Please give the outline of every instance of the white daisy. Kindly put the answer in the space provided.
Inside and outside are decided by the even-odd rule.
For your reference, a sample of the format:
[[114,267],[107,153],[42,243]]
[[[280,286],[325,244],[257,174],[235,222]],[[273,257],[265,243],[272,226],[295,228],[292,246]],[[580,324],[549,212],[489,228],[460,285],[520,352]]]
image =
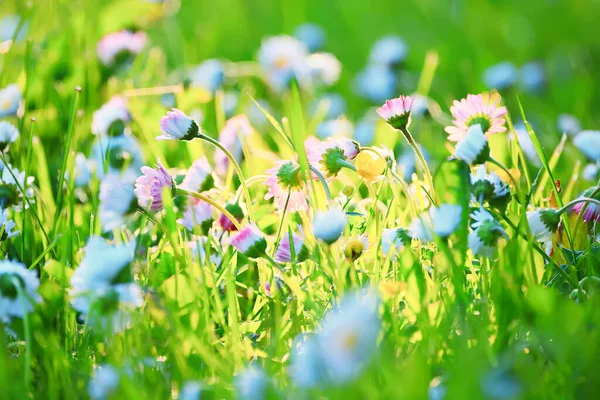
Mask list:
[[591,181],[595,181],[598,179],[599,171],[600,173],[600,168],[598,164],[589,164],[584,167],[584,168],[582,172],[582,176],[584,180]]
[[5,209],[0,211],[0,231],[2,232],[2,236],[0,237],[0,241],[6,240],[13,237],[17,236],[19,233],[19,231],[13,231],[16,225],[14,221],[10,219],[8,213],[9,209]]
[[26,177],[24,171],[20,171],[10,165],[6,166],[3,166],[0,181],[0,208],[4,209],[10,207],[16,211],[20,211],[25,203],[25,208],[28,208],[28,203],[23,201],[23,194],[21,190],[25,188],[25,182],[27,182],[26,196],[30,203],[34,201],[34,191],[31,186],[34,180],[34,177]]
[[497,248],[498,240],[502,237],[508,238],[507,237],[506,233],[500,223],[487,211],[483,209],[477,209],[470,215],[474,222],[471,224],[472,230],[468,237],[469,246],[473,252],[473,254],[479,257],[485,256],[489,258],[493,257]]
[[600,162],[600,131],[595,131],[587,130],[581,132],[577,134],[573,140],[573,142],[578,149],[590,160],[596,162]]
[[269,383],[269,379],[265,372],[260,368],[256,366],[249,366],[243,370],[234,378],[234,382],[238,398],[241,400],[262,400],[266,398]]
[[20,103],[22,99],[22,94],[17,84],[11,84],[0,90],[0,118],[15,115],[19,108]]
[[74,182],[77,187],[87,186],[92,177],[91,166],[91,162],[87,159],[85,155],[81,153],[77,153],[75,157],[74,168],[74,172],[75,180]]
[[458,142],[455,148],[454,155],[458,158],[469,164],[482,164],[488,160],[490,155],[490,150],[488,142],[479,124],[475,124],[470,126],[464,136]]
[[179,187],[194,192],[202,192],[209,189],[213,185],[214,180],[211,174],[212,168],[204,155],[202,157],[193,162],[192,166],[187,171],[184,178]]
[[327,86],[333,86],[339,80],[342,66],[339,60],[331,53],[316,53],[309,56],[308,55],[307,62],[309,70],[314,82]]
[[[33,310],[35,303],[39,303],[43,300],[37,292],[40,282],[35,271],[29,270],[20,262],[8,260],[0,260],[0,321],[6,324],[10,323],[12,317],[21,318]],[[16,285],[22,289],[19,291]]]
[[121,227],[124,224],[126,215],[134,209],[137,203],[134,192],[134,187],[133,183],[123,178],[118,174],[114,173],[110,173],[101,180],[99,198],[100,202],[99,211],[99,216],[102,226],[103,232],[108,232]]
[[539,209],[527,212],[527,219],[532,234],[536,240],[543,243],[547,251],[552,248],[552,238],[554,234],[558,229],[560,221],[560,216],[555,209]]
[[118,136],[122,134],[125,127],[131,120],[131,115],[128,108],[127,102],[124,97],[114,96],[108,102],[101,106],[98,110],[94,112],[91,127],[92,133],[96,135],[103,135]]
[[126,179],[133,181],[139,176],[139,171],[144,164],[141,146],[138,141],[134,136],[127,134],[116,136],[102,136],[93,144],[90,158],[95,168],[96,176],[101,180],[105,175],[105,170],[109,173],[115,173],[120,174]]
[[301,86],[310,86],[310,71],[307,63],[308,51],[306,45],[293,37],[281,35],[268,38],[263,41],[258,55],[258,59],[266,74],[269,82],[275,91],[282,92],[288,85],[291,79],[296,78]]
[[558,122],[557,122],[559,133],[566,133],[570,135],[575,135],[581,131],[581,126],[579,120],[574,116],[570,114],[560,114],[558,118]]
[[0,121],[0,150],[5,150],[10,143],[14,143],[19,137],[19,132],[17,128],[12,124],[6,121]]
[[391,256],[395,258],[402,248],[410,243],[410,238],[408,230],[404,228],[394,228],[390,229],[384,229],[382,234],[381,241],[381,247],[382,253],[386,256]]
[[108,364],[103,364],[96,367],[88,385],[88,394],[92,400],[105,400],[109,398],[118,387],[120,379],[119,374],[116,369]]
[[438,207],[431,207],[429,212],[433,225],[433,229],[434,233],[444,239],[449,236],[455,231],[462,219],[462,208],[460,205],[450,204],[442,204]]

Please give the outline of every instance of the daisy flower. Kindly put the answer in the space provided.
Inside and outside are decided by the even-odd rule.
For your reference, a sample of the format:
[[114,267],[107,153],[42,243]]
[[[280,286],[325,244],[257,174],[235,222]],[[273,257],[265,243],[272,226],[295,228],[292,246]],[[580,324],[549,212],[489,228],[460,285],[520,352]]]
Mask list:
[[5,151],[8,147],[10,143],[14,143],[19,137],[19,131],[15,126],[10,123],[5,121],[0,121],[0,151]]
[[187,171],[179,187],[192,192],[203,192],[212,188],[214,184],[214,179],[212,176],[212,168],[204,155],[202,157],[193,162],[192,166]]
[[451,235],[456,229],[460,223],[462,218],[462,208],[460,205],[448,204],[442,204],[438,207],[434,206],[430,207],[428,211],[413,219],[409,229],[412,237],[425,242],[429,242],[433,241],[433,234],[434,234],[444,239]]
[[98,58],[105,66],[109,67],[113,65],[120,55],[137,55],[142,51],[146,44],[147,40],[147,36],[144,32],[140,31],[134,33],[128,30],[122,30],[122,31],[111,33],[104,36],[97,44],[97,52]]
[[345,212],[335,206],[326,211],[318,210],[316,211],[313,221],[313,233],[316,238],[322,240],[327,244],[331,244],[338,240],[342,234],[346,224],[347,218]]
[[124,223],[126,215],[134,211],[137,203],[135,197],[134,190],[134,186],[132,182],[125,179],[118,174],[110,173],[103,178],[100,184],[99,201],[100,199],[99,212],[99,216],[101,223],[103,232],[109,232],[122,226]]
[[[572,211],[580,215],[583,211],[583,220],[586,222],[593,221],[597,222],[600,221],[600,206],[593,203],[585,203],[581,202],[574,205]],[[584,192],[579,198],[593,198],[600,201],[600,192],[593,197],[590,196],[596,191],[597,187],[592,187]]]
[[395,129],[404,130],[410,125],[411,119],[412,98],[408,96],[401,96],[391,100],[387,100],[382,106],[377,109],[377,114],[391,126]]
[[[239,164],[243,153],[242,150],[242,145],[240,140],[240,136],[248,136],[252,131],[252,127],[248,119],[245,115],[238,115],[228,120],[219,135],[219,141],[232,155]],[[216,172],[221,176],[226,174],[229,164],[229,160],[223,152],[217,149],[214,154],[215,168]]]
[[358,96],[374,103],[379,103],[394,96],[398,80],[394,72],[386,65],[371,64],[358,74],[354,81],[354,90]]
[[477,124],[469,127],[464,137],[459,140],[455,148],[454,155],[468,164],[482,164],[488,160],[490,156],[490,150],[488,142],[479,124]]
[[142,151],[140,144],[134,136],[129,134],[125,134],[117,136],[113,136],[99,137],[92,147],[90,158],[95,168],[96,175],[100,180],[105,176],[105,169],[108,174],[112,173],[121,174],[128,179],[134,180],[139,174],[140,168],[144,165]]
[[207,234],[213,223],[213,207],[209,204],[197,198],[191,198],[186,209],[183,214],[183,217],[177,221],[190,231],[193,231],[195,226],[199,226],[202,233]]
[[[8,260],[0,260],[0,321],[6,324],[10,323],[12,318],[21,318],[32,311],[36,303],[40,303],[43,300],[37,292],[40,282],[35,271],[27,269],[24,264],[16,261],[12,261]],[[16,285],[19,285],[19,291]]]
[[119,373],[115,368],[108,364],[104,364],[97,366],[94,370],[93,375],[88,384],[88,394],[92,400],[105,400],[111,397],[117,389],[119,385],[120,379]]
[[188,141],[200,136],[200,130],[197,123],[177,108],[172,108],[172,110],[167,112],[167,115],[161,118],[160,123],[160,129],[162,134],[155,139],[159,140],[179,140]]
[[[244,219],[244,214],[242,208],[236,203],[230,203],[225,205],[225,209],[240,222]],[[218,220],[218,223],[224,231],[237,231],[237,227],[225,214],[221,213]]]
[[319,51],[323,46],[326,39],[326,35],[323,29],[319,26],[315,24],[310,23],[306,23],[297,27],[294,31],[294,37],[305,44],[309,51],[312,53]]
[[291,363],[289,369],[289,374],[294,384],[301,388],[312,388],[326,383],[326,375],[325,366],[321,356],[321,351],[319,347],[319,343],[316,335],[308,335],[303,333],[297,335],[293,342],[291,350]]
[[557,126],[560,133],[566,133],[570,135],[574,135],[582,131],[581,126],[579,120],[574,116],[570,114],[560,114],[557,121]]
[[[299,263],[307,259],[309,255],[309,251],[305,243],[304,238],[297,234],[293,233],[292,236],[292,240],[291,242],[288,234],[284,234],[281,240],[273,259],[278,262],[292,262]],[[292,258],[292,242],[293,244],[294,256]]]
[[206,255],[208,250],[209,254],[210,254],[208,259],[215,265],[218,266],[222,263],[222,258],[217,249],[212,246],[208,245],[208,241],[207,237],[203,236],[194,236],[191,240],[186,243],[186,245],[190,250],[193,261],[202,265],[204,265],[207,261]]
[[510,190],[508,184],[502,181],[498,175],[493,171],[488,174],[486,172],[485,165],[480,165],[476,170],[475,174],[471,174],[472,196],[474,201],[479,202],[480,204],[486,201],[491,205],[500,207],[506,205],[506,204],[510,198]]
[[309,72],[314,82],[326,86],[332,86],[336,84],[340,77],[342,66],[339,60],[333,54],[324,52],[322,53],[315,53],[308,56],[307,61]]
[[102,135],[117,136],[122,135],[126,125],[131,121],[131,115],[125,98],[120,96],[113,96],[108,102],[101,106],[98,110],[94,112],[91,127],[92,133],[96,135]]
[[487,211],[483,209],[477,209],[470,215],[474,222],[471,224],[472,230],[469,234],[468,239],[469,246],[475,256],[480,257],[484,256],[489,258],[493,257],[496,252],[499,239],[503,237],[508,238],[506,233],[500,223]]
[[289,36],[282,35],[268,38],[263,41],[258,55],[258,59],[267,76],[267,79],[272,88],[277,92],[282,92],[288,85],[293,78],[297,79],[301,86],[310,86],[310,71],[307,64],[308,50],[305,44],[298,40]]
[[551,243],[554,233],[558,230],[560,221],[560,216],[557,210],[545,208],[527,212],[527,219],[531,232],[536,240],[546,244]]
[[581,132],[577,134],[573,140],[573,142],[578,149],[589,159],[594,162],[600,162],[600,131],[595,131],[587,130]]
[[8,213],[9,209],[5,209],[0,211],[0,231],[2,234],[0,237],[0,241],[3,241],[9,239],[18,235],[20,231],[13,231],[16,225],[14,221],[10,219]]
[[546,71],[542,63],[534,61],[526,64],[522,66],[520,73],[520,81],[522,86],[527,90],[535,93],[539,92],[543,90],[546,84]]
[[[30,202],[34,202],[34,192],[31,186],[34,180],[34,177],[26,177],[24,171],[20,171],[16,168],[12,168],[11,164],[3,167],[0,177],[0,209],[11,208],[16,211],[21,211],[24,202],[23,200],[24,196],[21,190],[25,188],[25,182],[27,182],[27,187],[25,195]],[[25,208],[28,208],[28,203],[25,201]]]
[[596,181],[598,178],[600,172],[600,168],[599,165],[595,164],[589,164],[584,167],[584,168],[582,172],[582,176],[584,180],[591,181]]
[[141,168],[143,175],[137,178],[135,182],[135,188],[134,192],[138,199],[139,206],[144,208],[148,207],[152,211],[157,211],[163,208],[162,193],[164,188],[174,189],[174,184],[172,178],[168,172],[159,161],[155,168],[145,166]]
[[229,243],[241,253],[250,258],[257,258],[265,255],[267,243],[262,233],[255,224],[249,223],[234,235]]
[[480,124],[485,136],[506,131],[504,116],[508,113],[506,107],[499,105],[501,99],[499,95],[486,93],[475,95],[470,94],[465,98],[460,101],[454,101],[451,111],[453,118],[453,126],[446,127],[445,130],[449,135],[448,140],[456,142],[465,136],[469,127],[476,124]]
[[223,64],[218,60],[214,59],[210,59],[203,62],[199,65],[193,68],[188,74],[192,86],[202,88],[212,93],[216,92],[223,84],[225,78],[225,74]]
[[388,66],[392,67],[404,61],[408,55],[409,48],[405,41],[397,36],[391,35],[389,36],[384,36],[375,43],[371,50],[369,60],[371,64]]
[[278,161],[274,167],[265,172],[269,175],[264,184],[269,188],[265,197],[266,200],[273,198],[276,204],[278,210],[281,214],[287,208],[287,212],[308,211],[308,206],[304,183],[300,176],[300,166],[293,161]]
[[367,250],[369,245],[368,238],[366,235],[361,235],[350,238],[347,242],[344,248],[344,254],[346,259],[350,262],[354,262]]
[[411,241],[410,235],[408,230],[404,228],[392,228],[390,229],[384,229],[381,238],[381,249],[382,253],[386,256],[390,256],[395,258],[400,251],[404,246],[409,246]]
[[359,147],[357,143],[349,139],[341,137],[328,138],[325,142],[320,142],[316,139],[308,138],[304,143],[309,163],[315,168],[319,170],[326,177],[335,177],[343,167],[349,165],[348,161],[352,160],[359,154]]
[[22,99],[22,94],[17,84],[11,84],[0,90],[0,118],[9,116],[16,115],[19,108],[20,103]]

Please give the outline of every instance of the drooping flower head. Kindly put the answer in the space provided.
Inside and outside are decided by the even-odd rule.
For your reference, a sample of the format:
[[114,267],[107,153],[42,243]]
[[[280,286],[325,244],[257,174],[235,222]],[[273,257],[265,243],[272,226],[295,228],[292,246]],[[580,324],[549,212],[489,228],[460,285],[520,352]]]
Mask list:
[[288,212],[304,211],[308,210],[307,196],[304,182],[300,175],[300,167],[295,161],[278,161],[274,167],[265,172],[270,176],[264,181],[268,188],[267,194],[265,196],[266,200],[273,198],[277,206],[278,211],[281,213],[287,208]]
[[0,118],[9,116],[16,115],[22,98],[22,94],[17,84],[11,84],[0,90]]
[[[288,234],[284,234],[281,240],[274,256],[274,260],[280,262],[292,262],[299,263],[304,261],[308,258],[309,254],[308,248],[305,244],[304,238],[299,235],[294,233],[292,236],[292,242]],[[292,243],[293,245],[293,253],[292,250]]]
[[197,225],[200,229],[200,233],[207,234],[213,223],[213,207],[209,204],[197,198],[191,198],[186,209],[183,214],[183,218],[178,220],[179,223],[186,227],[189,231],[193,231]]
[[496,252],[499,239],[503,237],[508,238],[501,224],[487,211],[483,209],[477,209],[470,215],[474,222],[471,224],[472,230],[469,234],[468,239],[469,246],[473,252],[473,254],[479,257],[485,256],[489,258],[493,257]]
[[126,99],[120,96],[113,96],[108,102],[101,106],[98,110],[94,112],[91,127],[93,134],[98,135],[118,136],[122,135],[126,126],[131,120],[131,116]]
[[147,35],[142,31],[134,32],[127,30],[122,30],[122,31],[111,33],[104,36],[97,44],[97,54],[99,59],[105,66],[110,67],[121,60],[134,56],[141,52],[145,46],[147,41]]
[[347,218],[345,212],[336,207],[332,207],[326,211],[318,210],[315,214],[313,221],[313,233],[317,239],[323,240],[326,244],[331,244],[338,240],[342,234],[346,224]]
[[195,121],[178,109],[172,107],[172,110],[167,112],[167,115],[161,118],[160,123],[160,129],[162,134],[155,139],[159,140],[179,140],[188,141],[198,137],[200,130]]
[[212,168],[204,155],[202,157],[193,162],[192,166],[186,172],[183,180],[179,186],[184,189],[195,192],[203,192],[211,189],[214,185],[214,179],[212,175]]
[[[600,206],[593,203],[581,202],[573,206],[572,211],[580,215],[583,211],[583,220],[586,222],[593,221],[597,222],[600,221]],[[593,198],[600,201],[600,192],[595,194],[593,197],[592,196],[596,191],[598,187],[592,187],[584,192],[580,198],[589,198]]]
[[124,224],[126,216],[134,211],[136,205],[133,182],[123,178],[120,174],[110,173],[101,180],[99,198],[100,202],[99,211],[99,216],[102,226],[103,232],[109,232],[120,227]]
[[255,224],[250,223],[245,226],[231,238],[231,245],[241,253],[251,258],[257,258],[263,256],[266,251],[267,243],[262,233]]
[[395,129],[403,130],[409,127],[411,120],[412,97],[407,96],[401,96],[391,100],[387,100],[381,107],[376,110],[379,116]]
[[305,141],[305,145],[308,161],[311,166],[319,170],[326,177],[335,177],[340,171],[349,161],[354,159],[359,154],[359,147],[357,143],[349,139],[341,137],[328,138],[325,142],[320,142],[316,139],[309,138]]
[[[239,222],[243,221],[244,214],[242,209],[239,204],[235,203],[230,203],[225,205],[225,209]],[[221,213],[218,220],[218,223],[224,231],[237,231],[237,227],[225,214]]]
[[472,200],[481,204],[487,201],[492,206],[502,209],[507,205],[510,198],[510,189],[508,185],[500,179],[500,177],[492,170],[488,175],[484,165],[480,165],[476,170],[475,174],[471,174],[472,196]]
[[[244,115],[238,115],[228,120],[219,135],[219,142],[230,152],[237,162],[240,162],[242,155],[242,145],[240,139],[241,136],[248,136],[252,131],[252,127],[248,118]],[[216,173],[222,176],[226,174],[229,164],[229,160],[223,152],[217,149],[214,154],[215,167]]]
[[19,137],[19,132],[17,128],[9,122],[5,121],[0,121],[0,151],[5,151],[8,147],[10,143],[14,143]]
[[547,209],[539,209],[527,212],[527,219],[531,232],[537,241],[539,241],[547,245],[551,245],[552,238],[555,232],[558,230],[560,222],[560,216],[556,209],[545,208]]
[[170,175],[166,169],[161,165],[160,160],[155,168],[145,166],[141,168],[143,175],[137,178],[135,182],[135,189],[134,191],[138,199],[138,204],[144,208],[149,207],[150,210],[155,211],[161,210],[163,206],[162,197],[163,189],[166,187],[172,189],[174,184]]
[[25,189],[25,184],[27,181],[27,187],[25,195],[30,203],[34,201],[34,192],[31,186],[34,180],[34,177],[26,177],[24,171],[20,171],[10,165],[6,165],[2,167],[0,179],[0,208],[2,209],[11,208],[16,211],[20,211],[25,203],[25,208],[28,208],[28,204],[26,200],[24,203],[24,195],[21,189]]
[[454,155],[458,158],[471,165],[478,164],[482,164],[488,160],[490,155],[490,150],[488,142],[479,123],[469,127],[464,137],[459,140],[455,148]]
[[40,282],[35,271],[27,269],[22,263],[16,261],[6,260],[0,260],[0,321],[7,324],[14,318],[21,318],[33,310],[35,303],[40,303],[42,299],[37,292]]
[[499,94],[484,93],[476,95],[470,94],[459,102],[455,100],[451,108],[451,112],[454,119],[453,126],[446,127],[445,130],[449,135],[448,140],[456,142],[465,136],[469,127],[473,125],[479,124],[486,137],[492,134],[506,132],[505,121],[505,116],[508,110],[503,106],[499,106],[501,98]]
[[353,262],[357,260],[368,248],[369,244],[367,236],[365,234],[353,237],[348,240],[344,248],[344,256],[349,262]]

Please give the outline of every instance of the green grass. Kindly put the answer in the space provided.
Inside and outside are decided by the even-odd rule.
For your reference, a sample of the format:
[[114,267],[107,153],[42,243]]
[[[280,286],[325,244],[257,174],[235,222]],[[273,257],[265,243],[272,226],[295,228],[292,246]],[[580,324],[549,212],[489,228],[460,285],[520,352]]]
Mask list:
[[[140,1],[7,1],[0,14],[24,14],[30,25],[28,37],[0,56],[0,87],[17,82],[25,97],[22,117],[3,117],[20,128],[20,137],[5,156],[12,165],[34,177],[35,200],[25,212],[11,212],[21,235],[0,242],[1,257],[19,260],[39,274],[43,301],[27,317],[10,324],[18,337],[0,336],[0,398],[85,399],[95,366],[108,363],[118,369],[121,383],[113,398],[172,399],[187,380],[203,382],[203,399],[235,398],[234,379],[249,364],[261,366],[272,381],[270,398],[379,398],[426,399],[432,382],[442,381],[449,399],[486,398],[594,398],[600,387],[597,365],[600,358],[599,244],[589,225],[566,213],[551,257],[546,256],[530,234],[525,213],[530,208],[565,204],[593,185],[577,175],[586,159],[555,127],[560,113],[576,114],[585,130],[598,128],[600,42],[596,39],[599,1],[455,1],[452,5],[437,1],[265,0],[183,1],[180,10]],[[310,212],[277,214],[261,177],[275,160],[296,157],[308,178],[308,162],[303,143],[320,121],[307,111],[316,94],[292,89],[276,96],[256,76],[227,81],[226,88],[240,91],[240,113],[256,99],[266,99],[271,107],[269,121],[246,139],[242,168],[250,194],[255,221],[267,238],[269,256],[275,251],[274,242],[302,224],[311,252],[307,261],[277,269],[266,258],[248,259],[220,241],[220,230],[208,239],[224,262],[195,262],[186,243],[191,236],[176,220],[181,217],[182,198],[167,199],[162,212],[132,212],[125,227],[102,234],[117,243],[136,241],[132,275],[144,291],[144,305],[132,314],[133,326],[118,335],[97,326],[80,324],[70,302],[70,277],[81,262],[88,237],[102,235],[98,209],[100,180],[94,177],[87,186],[76,188],[73,182],[75,153],[89,154],[95,138],[90,131],[93,113],[114,94],[132,93],[133,89],[179,85],[177,71],[212,57],[238,62],[255,60],[262,37],[292,32],[299,23],[315,22],[327,31],[327,48],[343,62],[341,81],[332,89],[347,98],[349,119],[356,121],[373,105],[353,94],[352,79],[366,64],[370,47],[381,35],[395,33],[405,38],[411,51],[404,65],[398,95],[422,91],[441,105],[439,115],[415,119],[410,131],[429,152],[437,200],[463,206],[463,221],[448,241],[437,238],[429,245],[415,240],[394,259],[381,254],[380,243],[383,228],[407,226],[427,205],[422,172],[411,182],[400,182],[386,172],[384,179],[368,184],[347,168],[328,184],[334,198],[349,190],[352,198],[344,237],[330,246],[312,237],[312,214],[329,204],[320,181],[308,182]],[[505,213],[495,212],[508,234],[494,259],[476,258],[467,249],[470,184],[468,165],[449,158],[443,124],[450,124],[451,101],[485,90],[480,76],[487,67],[507,59],[518,65],[540,59],[548,69],[548,83],[544,93],[532,94],[513,89],[501,93],[514,123],[528,118],[527,129],[544,164],[540,169],[526,161],[519,146],[501,133],[490,140],[493,154],[519,178]],[[342,385],[328,385],[303,393],[292,384],[289,372],[291,343],[300,334],[319,330],[324,316],[344,295],[369,286],[381,296],[379,343],[356,378]],[[173,170],[186,169],[203,154],[212,162],[214,147],[205,141],[157,142],[159,120],[166,111],[158,95],[128,97],[133,120],[130,128],[142,145],[146,166],[160,161]],[[106,79],[96,60],[96,43],[104,34],[133,25],[147,30],[151,43],[123,74]],[[177,105],[184,111],[202,109],[204,131],[215,139],[226,122],[221,91],[215,97],[194,90],[177,90]],[[231,168],[212,198],[221,204],[245,198],[238,174]],[[352,263],[344,258],[344,243],[361,233],[369,236],[369,249]],[[402,135],[379,121],[374,144],[408,148]]]

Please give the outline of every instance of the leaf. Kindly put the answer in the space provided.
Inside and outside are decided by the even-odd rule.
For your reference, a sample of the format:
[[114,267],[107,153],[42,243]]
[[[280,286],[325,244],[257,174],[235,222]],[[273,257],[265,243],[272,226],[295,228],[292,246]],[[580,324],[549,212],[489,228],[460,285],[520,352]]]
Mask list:
[[56,260],[51,259],[43,266],[43,270],[51,277],[56,280],[63,285],[67,285],[67,284],[71,277],[73,273],[72,269],[68,268],[62,263]]

